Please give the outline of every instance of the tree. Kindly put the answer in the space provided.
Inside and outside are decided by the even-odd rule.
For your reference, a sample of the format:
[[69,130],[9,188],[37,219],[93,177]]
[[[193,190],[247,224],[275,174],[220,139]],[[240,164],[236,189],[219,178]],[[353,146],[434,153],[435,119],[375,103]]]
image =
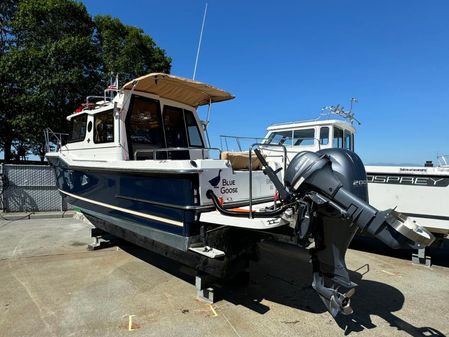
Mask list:
[[57,131],[66,131],[67,125],[65,117],[73,111],[89,94],[102,92],[110,72],[119,73],[122,80],[127,80],[151,71],[169,72],[171,61],[164,51],[156,46],[153,40],[140,29],[124,25],[118,19],[102,16],[98,17],[93,21],[83,4],[70,0],[3,0],[0,5],[0,17],[1,23],[0,36],[2,44],[0,49],[0,150],[4,151],[5,163],[12,159],[11,147],[14,143],[21,148],[30,149],[37,153],[42,152],[42,130],[48,126]]
[[10,22],[14,15],[17,9],[17,0],[2,0],[0,3],[0,56],[4,54],[8,47],[8,42],[10,34]]
[[160,72],[169,73],[171,66],[171,58],[167,57],[164,50],[158,47],[150,36],[146,35],[142,29],[122,24],[118,19],[107,16],[96,16],[94,20],[96,28],[95,41],[102,56],[102,68],[103,72],[106,76],[111,73],[117,73],[124,82],[126,82],[144,74],[155,72]]
[[11,159],[11,146],[14,141],[19,142],[22,146],[41,143],[42,131],[45,127],[60,128],[65,125],[65,116],[73,110],[74,105],[92,90],[99,78],[98,69],[100,62],[96,48],[91,42],[94,29],[93,22],[82,4],[70,1],[52,0],[34,0],[32,1],[19,1],[15,13],[11,19],[7,39],[8,48],[2,55],[0,61],[0,95],[1,99],[0,108],[1,142],[6,163]]

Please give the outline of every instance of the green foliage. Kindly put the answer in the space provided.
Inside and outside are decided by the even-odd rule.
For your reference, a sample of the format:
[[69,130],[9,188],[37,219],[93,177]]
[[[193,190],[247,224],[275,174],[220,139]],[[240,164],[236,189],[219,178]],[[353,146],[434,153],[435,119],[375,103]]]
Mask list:
[[39,152],[42,145],[42,130],[48,126],[57,131],[64,131],[66,127],[65,117],[69,114],[90,94],[100,94],[104,88],[111,72],[118,73],[122,82],[149,72],[169,72],[171,60],[162,49],[158,48],[152,39],[140,29],[124,25],[117,19],[106,16],[99,16],[93,21],[83,4],[70,0],[3,0],[0,4],[1,37],[0,58],[0,136],[0,147],[5,153],[5,162],[11,159],[10,149],[12,144]]
[[171,58],[167,57],[164,50],[157,47],[155,43],[150,36],[146,35],[142,29],[122,24],[118,19],[107,16],[96,16],[94,20],[96,28],[95,38],[102,56],[103,66],[103,70],[105,74],[114,73],[118,73],[121,80],[125,82],[147,73],[156,72],[170,73]]
[[93,32],[94,26],[92,21],[84,6],[80,3],[70,1],[52,0],[28,0],[26,1],[20,1],[18,11],[13,22],[13,33],[17,38],[17,46],[30,47],[34,46],[39,47],[54,43],[59,40],[75,36],[89,37]]
[[0,140],[5,151],[5,161],[11,156],[8,152],[11,142],[19,142],[28,146],[41,142],[43,129],[48,126],[55,128],[65,128],[65,116],[71,112],[76,104],[93,89],[93,84],[99,80],[98,69],[100,62],[95,46],[91,43],[94,25],[84,6],[76,2],[55,0],[19,1],[14,17],[10,19],[9,49],[2,55],[0,62],[0,81],[4,84],[0,90],[1,101],[0,106]]
[[17,9],[17,0],[2,0],[0,3],[0,56],[8,50],[11,31],[11,27],[10,23]]

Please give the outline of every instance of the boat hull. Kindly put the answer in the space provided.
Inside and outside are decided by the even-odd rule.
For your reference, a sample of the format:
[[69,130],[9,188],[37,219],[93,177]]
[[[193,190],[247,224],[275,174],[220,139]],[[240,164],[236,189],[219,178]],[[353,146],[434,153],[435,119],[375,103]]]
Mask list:
[[191,173],[154,174],[147,172],[128,172],[100,169],[69,167],[62,159],[52,159],[51,163],[55,170],[57,185],[59,190],[67,202],[78,208],[84,213],[140,235],[148,237],[181,250],[188,250],[188,238],[199,235],[198,210],[199,206],[195,196],[198,190],[198,175]]
[[370,203],[377,208],[382,209],[396,207],[397,211],[412,218],[435,234],[449,235],[449,212],[447,206],[449,203],[449,170],[443,172],[441,168],[407,167],[374,167],[366,166],[367,174],[369,197]]

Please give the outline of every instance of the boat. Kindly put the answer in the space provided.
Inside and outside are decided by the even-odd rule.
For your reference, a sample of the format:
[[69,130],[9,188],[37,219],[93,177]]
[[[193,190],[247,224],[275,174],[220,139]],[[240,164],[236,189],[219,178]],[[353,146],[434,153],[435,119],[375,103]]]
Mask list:
[[[391,247],[422,247],[431,244],[434,238],[431,233],[406,217],[391,209],[380,211],[367,203],[366,173],[360,158],[351,150],[340,148],[323,148],[316,152],[302,151],[289,160],[286,144],[256,144],[246,153],[223,152],[207,144],[207,122],[199,121],[197,107],[234,99],[232,94],[207,84],[167,74],[153,73],[131,80],[119,90],[112,88],[106,89],[103,96],[87,98],[81,108],[67,117],[71,124],[70,136],[66,144],[58,139],[57,151],[47,153],[46,158],[54,168],[58,189],[67,202],[79,208],[97,229],[131,242],[195,268],[200,277],[231,278],[245,269],[259,241],[269,239],[310,248],[313,271],[313,286],[332,315],[352,313],[350,302],[357,285],[350,280],[344,259],[346,250],[356,231],[361,228],[371,233]],[[55,133],[47,129],[47,140]],[[206,290],[197,284],[197,289]]]
[[[431,160],[422,166],[364,165],[367,174],[368,194],[370,204],[379,209],[393,207],[399,212],[420,223],[437,237],[440,241],[449,235],[449,178],[449,156],[438,156],[439,165],[434,166]],[[341,148],[355,151],[355,136],[356,130],[350,119],[332,119],[319,117],[313,120],[282,123],[268,126],[266,136],[258,141],[267,144],[285,144],[287,153],[287,160],[292,160],[294,156],[303,151],[317,151],[330,148]],[[239,144],[241,141],[240,137],[222,136],[221,144]],[[266,153],[280,152],[278,149],[270,148]],[[342,114],[341,107],[337,106],[338,114]]]
[[385,205],[395,205],[398,211],[423,225],[439,239],[447,238],[449,234],[449,210],[447,206],[449,203],[449,167],[447,163],[448,156],[439,156],[439,166],[433,166],[433,162],[429,161],[422,166],[389,166],[369,165],[365,166],[367,173],[369,197],[371,204],[381,209]]

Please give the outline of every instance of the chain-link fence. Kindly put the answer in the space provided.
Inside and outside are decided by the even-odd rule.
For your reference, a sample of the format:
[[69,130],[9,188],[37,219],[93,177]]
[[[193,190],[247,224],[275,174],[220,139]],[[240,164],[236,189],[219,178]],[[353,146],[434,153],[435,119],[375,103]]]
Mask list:
[[71,208],[63,199],[57,190],[55,176],[53,170],[50,166],[41,165],[0,164],[0,186],[1,210],[5,212],[25,212],[48,211],[64,211]]

